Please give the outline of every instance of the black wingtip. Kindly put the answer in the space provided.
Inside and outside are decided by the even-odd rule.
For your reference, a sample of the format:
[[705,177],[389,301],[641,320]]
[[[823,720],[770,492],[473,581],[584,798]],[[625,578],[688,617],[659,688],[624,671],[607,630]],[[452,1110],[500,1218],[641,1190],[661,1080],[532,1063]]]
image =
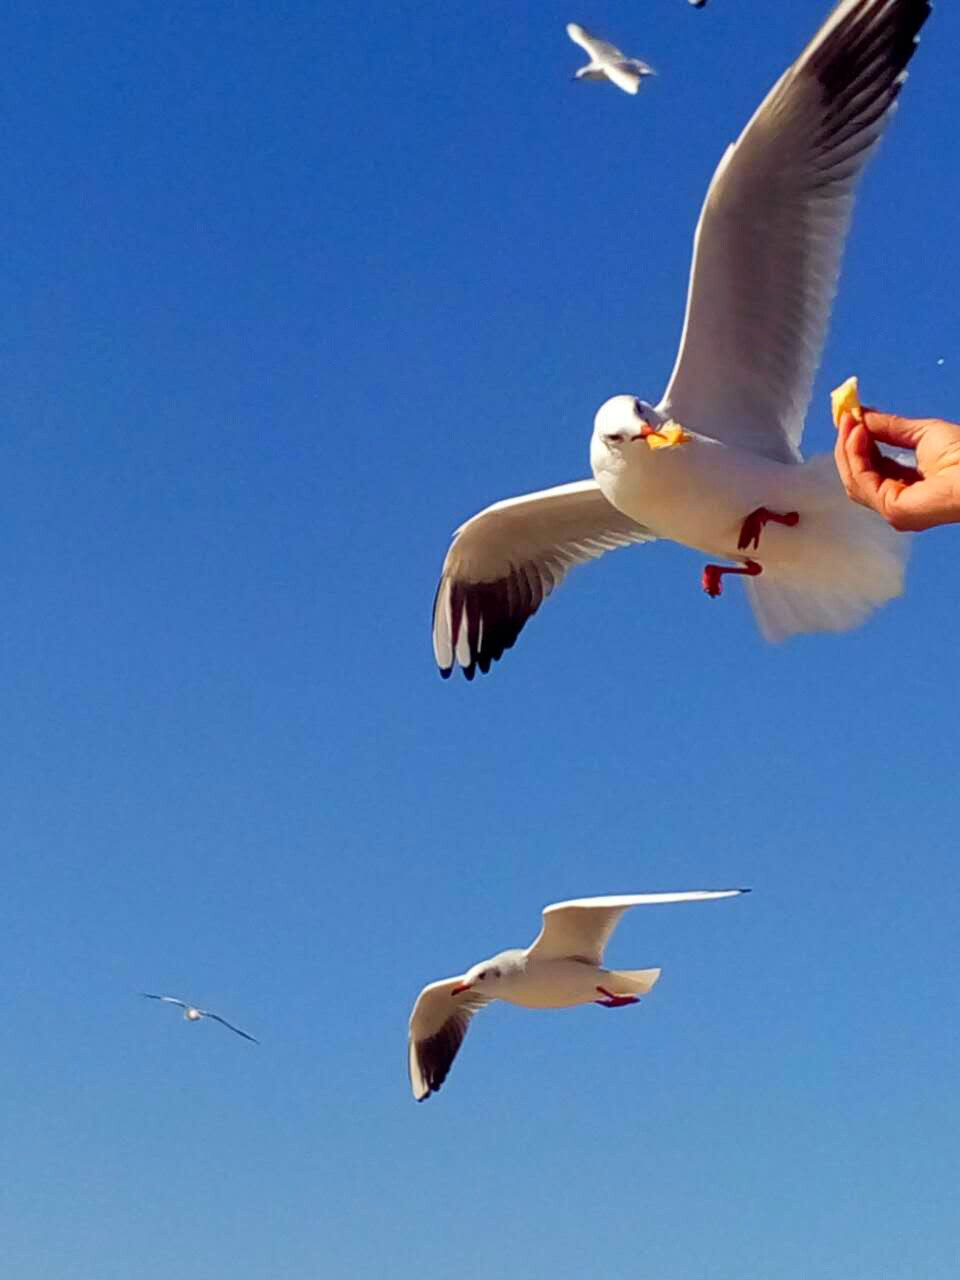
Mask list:
[[452,666],[447,668],[441,667],[438,668],[441,678],[445,680],[449,679],[452,674],[453,668]]

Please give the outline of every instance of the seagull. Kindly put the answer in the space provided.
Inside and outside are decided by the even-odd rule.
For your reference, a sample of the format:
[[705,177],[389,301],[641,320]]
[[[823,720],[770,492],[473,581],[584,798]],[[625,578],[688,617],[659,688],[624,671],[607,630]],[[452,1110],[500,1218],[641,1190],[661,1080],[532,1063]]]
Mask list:
[[604,949],[622,915],[633,906],[726,898],[750,892],[744,889],[587,897],[545,906],[541,931],[530,948],[506,950],[473,966],[462,975],[429,984],[419,994],[409,1021],[408,1060],[413,1097],[419,1102],[442,1087],[474,1013],[496,998],[533,1009],[552,1009],[594,1003],[610,1009],[635,1004],[648,993],[660,977],[660,968],[616,972],[602,967]]
[[573,78],[577,80],[607,80],[626,92],[634,95],[638,92],[642,79],[656,74],[654,69],[641,60],[625,56],[622,51],[611,44],[594,36],[578,23],[569,23],[566,27],[567,34],[573,42],[585,50],[591,61],[576,72]]
[[149,993],[140,993],[143,997],[174,1005],[184,1010],[184,1019],[191,1022],[196,1022],[204,1018],[209,1018],[218,1022],[237,1034],[254,1043],[259,1044],[259,1040],[235,1026],[219,1015],[210,1011],[201,1009],[174,997]]
[[498,502],[460,526],[445,559],[434,605],[433,640],[437,664],[445,677],[459,664],[467,678],[488,671],[570,569],[619,547],[666,537],[721,561],[706,565],[701,582],[708,595],[718,596],[726,574],[743,575],[760,630],[769,642],[804,632],[848,630],[901,591],[907,542],[873,513],[849,503],[828,455],[803,462],[799,447],[813,380],[823,344],[858,179],[890,115],[930,7],[929,0],[842,0],[794,64],[781,76],[715,170],[696,229],[686,313],[678,356],[665,393],[656,406],[635,395],[616,395],[596,413],[590,453],[593,478]]

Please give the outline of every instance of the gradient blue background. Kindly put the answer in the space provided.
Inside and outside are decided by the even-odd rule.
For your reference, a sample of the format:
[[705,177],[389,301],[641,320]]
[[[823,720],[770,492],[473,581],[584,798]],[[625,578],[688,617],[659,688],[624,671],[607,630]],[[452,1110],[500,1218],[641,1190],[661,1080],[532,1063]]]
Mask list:
[[[438,680],[427,631],[436,576],[453,527],[491,500],[585,475],[594,409],[619,390],[658,398],[675,357],[698,205],[720,154],[825,15],[825,1],[590,0],[590,5],[282,0],[11,3],[2,19],[5,213],[0,461],[2,937],[3,1257],[16,1280],[307,1280],[316,1277],[639,1277],[643,1280],[897,1280],[954,1276],[958,1245],[957,663],[960,528],[917,538],[906,596],[854,634],[764,645],[737,583],[716,603],[699,591],[699,557],[662,544],[618,553],[572,576],[488,678]],[[941,3],[928,26],[897,118],[864,184],[807,434],[808,451],[831,447],[827,391],[853,371],[873,404],[960,418],[956,5]],[[750,899],[637,911],[622,924],[608,955],[620,967],[664,966],[662,984],[639,1009],[530,1015],[500,1004],[480,1017],[442,1094],[417,1107],[405,1080],[405,1021],[420,986],[535,934],[541,905],[571,895],[752,884]],[[562,29],[575,17],[660,69],[638,98],[569,80],[582,58]],[[220,1011],[261,1038],[260,1047],[137,998],[138,990],[172,991]]]

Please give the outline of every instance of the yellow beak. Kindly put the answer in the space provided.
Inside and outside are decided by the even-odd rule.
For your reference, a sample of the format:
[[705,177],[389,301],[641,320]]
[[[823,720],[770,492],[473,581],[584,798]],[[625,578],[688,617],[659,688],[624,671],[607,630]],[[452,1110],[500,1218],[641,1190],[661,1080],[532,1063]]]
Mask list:
[[669,422],[658,431],[650,431],[644,437],[649,448],[653,449],[670,448],[690,441],[691,437],[677,422]]

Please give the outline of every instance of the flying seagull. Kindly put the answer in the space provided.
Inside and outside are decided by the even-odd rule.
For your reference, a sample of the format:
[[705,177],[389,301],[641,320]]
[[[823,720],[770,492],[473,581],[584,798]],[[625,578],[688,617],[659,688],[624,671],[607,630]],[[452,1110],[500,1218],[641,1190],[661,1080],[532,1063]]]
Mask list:
[[190,1022],[196,1022],[204,1018],[208,1018],[218,1022],[237,1034],[254,1043],[259,1044],[259,1040],[235,1026],[219,1015],[210,1011],[201,1009],[171,996],[148,993],[140,993],[146,998],[174,1005],[184,1010],[184,1019]]
[[410,1015],[408,1049],[409,1072],[413,1096],[420,1102],[443,1085],[475,1012],[497,998],[529,1008],[549,1009],[596,1003],[610,1009],[634,1004],[654,986],[662,970],[613,971],[602,967],[604,949],[622,915],[632,906],[717,899],[747,893],[746,889],[727,890],[588,897],[553,904],[544,908],[542,930],[530,948],[507,950],[475,965],[462,975],[432,983],[422,990]]
[[724,574],[744,574],[760,630],[771,642],[802,632],[848,630],[901,591],[907,542],[875,515],[848,502],[829,456],[802,462],[799,446],[812,383],[822,348],[858,179],[886,124],[930,8],[929,0],[842,0],[795,63],[779,79],[713,175],[696,231],[685,321],[676,362],[665,393],[657,406],[632,395],[613,396],[597,412],[590,451],[594,478],[495,503],[459,527],[446,557],[434,605],[433,638],[436,661],[445,677],[459,664],[468,679],[500,657],[568,570],[617,547],[666,537],[728,564],[708,564],[701,583],[710,596],[720,595]]
[[575,73],[574,80],[608,80],[627,93],[637,94],[642,78],[657,74],[654,69],[641,60],[625,56],[622,51],[611,44],[594,36],[578,23],[569,23],[566,28],[567,34],[573,42],[585,50],[591,61]]

